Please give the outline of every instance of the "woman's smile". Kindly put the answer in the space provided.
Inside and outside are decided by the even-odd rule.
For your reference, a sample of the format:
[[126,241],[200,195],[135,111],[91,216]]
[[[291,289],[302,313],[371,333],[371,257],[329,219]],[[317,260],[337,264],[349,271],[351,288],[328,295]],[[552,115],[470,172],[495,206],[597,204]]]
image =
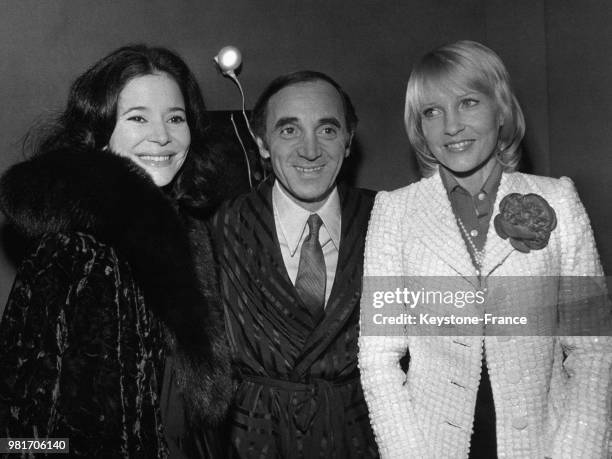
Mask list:
[[156,167],[161,168],[171,166],[175,157],[176,157],[176,153],[172,152],[165,152],[162,154],[135,154],[139,161],[151,167]]
[[465,151],[471,147],[475,141],[475,140],[471,139],[469,140],[464,140],[445,144],[445,147],[449,150],[455,152],[461,152]]

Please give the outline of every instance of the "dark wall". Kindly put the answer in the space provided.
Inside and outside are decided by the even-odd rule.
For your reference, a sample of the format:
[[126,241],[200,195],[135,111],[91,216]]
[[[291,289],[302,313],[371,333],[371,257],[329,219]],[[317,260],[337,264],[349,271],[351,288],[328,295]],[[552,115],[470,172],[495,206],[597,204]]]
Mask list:
[[[413,61],[428,50],[445,42],[468,38],[481,41],[497,50],[507,64],[528,119],[527,148],[530,157],[526,167],[539,174],[573,176],[590,213],[606,263],[612,269],[612,213],[603,198],[611,186],[606,177],[612,169],[605,147],[612,142],[612,135],[603,128],[612,107],[606,81],[612,70],[608,48],[612,28],[606,0],[580,2],[580,8],[569,1],[504,2],[499,0],[408,0],[401,2],[312,0],[308,1],[190,0],[127,0],[102,2],[86,0],[23,1],[4,2],[0,25],[0,127],[0,173],[20,158],[20,139],[31,125],[64,105],[69,83],[102,55],[123,44],[142,41],[172,47],[184,57],[201,83],[209,108],[216,110],[238,109],[241,100],[232,82],[218,75],[211,59],[222,46],[232,44],[243,50],[244,66],[240,77],[246,92],[249,107],[269,80],[281,73],[310,67],[333,75],[352,97],[360,118],[351,176],[357,185],[378,189],[393,189],[416,180],[418,175],[403,128],[403,104],[405,85]],[[4,303],[15,270],[0,246],[0,305]]]
[[612,132],[612,90],[609,82],[612,75],[612,9],[609,2],[589,0],[578,2],[565,0],[546,2],[548,38],[547,42],[549,94],[550,152],[552,176],[567,175],[573,178],[591,218],[602,259],[608,275],[612,274]]

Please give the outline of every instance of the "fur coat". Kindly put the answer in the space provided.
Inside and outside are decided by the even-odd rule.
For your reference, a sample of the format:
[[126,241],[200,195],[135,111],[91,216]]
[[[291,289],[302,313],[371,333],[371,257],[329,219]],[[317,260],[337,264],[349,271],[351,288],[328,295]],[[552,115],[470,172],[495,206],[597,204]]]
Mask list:
[[72,452],[90,456],[161,457],[168,455],[160,419],[159,399],[166,358],[172,356],[174,372],[173,378],[188,410],[190,420],[197,425],[215,423],[223,417],[230,395],[229,366],[208,233],[203,223],[179,214],[174,203],[131,161],[108,152],[88,151],[63,151],[43,154],[11,168],[0,180],[0,207],[10,222],[35,244],[21,265],[0,326],[0,425],[1,437],[70,437]]

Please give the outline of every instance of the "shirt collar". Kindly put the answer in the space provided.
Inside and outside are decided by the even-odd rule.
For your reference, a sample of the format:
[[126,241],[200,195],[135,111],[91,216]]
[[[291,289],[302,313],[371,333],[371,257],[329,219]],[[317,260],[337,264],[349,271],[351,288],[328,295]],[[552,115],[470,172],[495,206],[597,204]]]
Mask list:
[[[294,256],[300,241],[307,227],[307,221],[309,216],[314,213],[301,207],[290,198],[285,190],[279,184],[278,180],[276,180],[273,187],[272,194],[273,207],[278,226],[288,245],[291,255]],[[341,211],[339,195],[336,186],[326,200],[322,207],[315,211],[320,217],[327,232],[336,249],[339,250],[341,230]],[[327,241],[321,241],[323,246]]]
[[[486,195],[490,196],[495,193],[500,183],[502,174],[502,167],[496,160],[494,167],[478,193],[484,192]],[[449,195],[454,192],[459,190],[469,194],[458,182],[454,176],[443,167],[439,167],[441,179],[446,190]]]

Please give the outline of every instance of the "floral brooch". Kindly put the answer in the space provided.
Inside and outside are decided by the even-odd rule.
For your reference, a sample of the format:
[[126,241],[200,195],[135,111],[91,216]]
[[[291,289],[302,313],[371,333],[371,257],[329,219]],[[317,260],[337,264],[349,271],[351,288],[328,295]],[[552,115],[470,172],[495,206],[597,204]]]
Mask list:
[[544,198],[536,194],[525,194],[513,193],[504,197],[500,203],[500,212],[494,219],[494,226],[497,233],[502,239],[509,239],[512,246],[517,250],[524,253],[528,253],[532,250],[539,250],[544,248],[548,243],[551,233],[557,225],[556,213]]

